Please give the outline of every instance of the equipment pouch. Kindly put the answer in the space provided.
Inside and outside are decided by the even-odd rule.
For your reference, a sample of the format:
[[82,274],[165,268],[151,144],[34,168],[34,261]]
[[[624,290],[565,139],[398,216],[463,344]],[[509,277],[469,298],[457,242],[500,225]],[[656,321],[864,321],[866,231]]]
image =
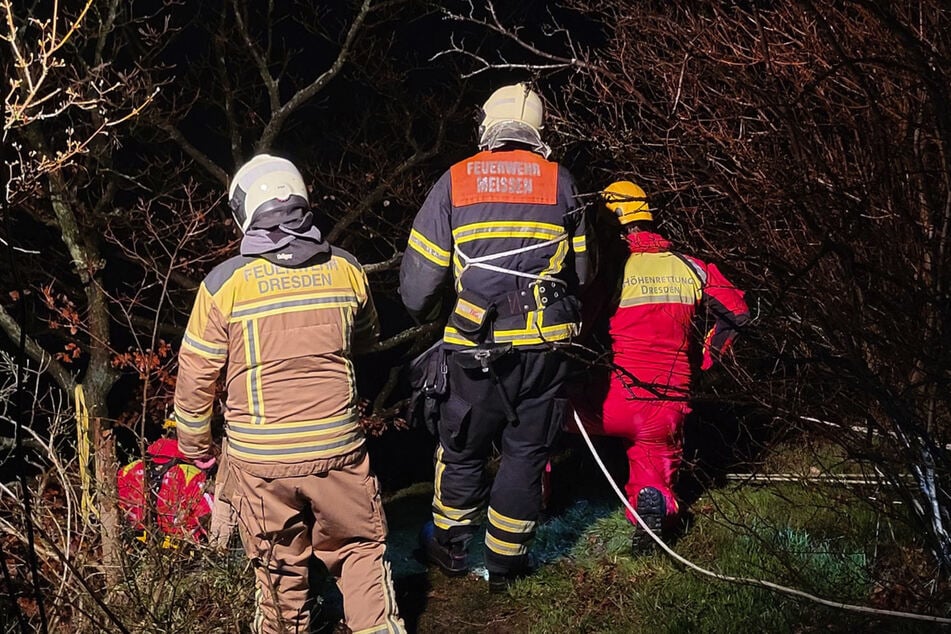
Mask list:
[[471,415],[471,405],[455,394],[451,394],[445,404],[445,416],[438,421],[438,437],[444,446],[454,451],[462,451],[465,447]]
[[461,333],[471,338],[481,333],[494,316],[495,308],[487,299],[469,290],[463,290],[458,296],[454,309],[448,320],[449,324]]
[[431,434],[436,435],[440,404],[449,393],[447,352],[440,340],[410,362],[410,383],[412,391],[407,416],[407,422],[412,427],[423,425]]

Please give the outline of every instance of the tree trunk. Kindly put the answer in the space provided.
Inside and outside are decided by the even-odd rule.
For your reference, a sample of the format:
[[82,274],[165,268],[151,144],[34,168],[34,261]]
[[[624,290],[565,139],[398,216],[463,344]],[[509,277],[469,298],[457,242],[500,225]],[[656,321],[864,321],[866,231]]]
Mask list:
[[95,497],[100,523],[102,554],[102,565],[106,578],[107,586],[111,588],[121,579],[121,561],[122,549],[119,533],[120,524],[117,503],[118,496],[116,475],[118,467],[117,463],[115,441],[112,425],[106,417],[105,394],[108,390],[103,391],[100,386],[95,386],[86,397],[91,400],[90,415],[89,439],[94,450],[95,480]]

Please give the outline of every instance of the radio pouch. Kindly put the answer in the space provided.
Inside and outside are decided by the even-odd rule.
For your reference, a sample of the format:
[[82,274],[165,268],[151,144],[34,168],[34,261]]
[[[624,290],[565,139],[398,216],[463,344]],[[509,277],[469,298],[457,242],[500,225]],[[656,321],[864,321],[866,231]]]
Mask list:
[[458,296],[452,313],[449,317],[449,324],[464,335],[473,340],[480,340],[488,324],[494,318],[496,306],[480,295],[469,290],[463,290]]

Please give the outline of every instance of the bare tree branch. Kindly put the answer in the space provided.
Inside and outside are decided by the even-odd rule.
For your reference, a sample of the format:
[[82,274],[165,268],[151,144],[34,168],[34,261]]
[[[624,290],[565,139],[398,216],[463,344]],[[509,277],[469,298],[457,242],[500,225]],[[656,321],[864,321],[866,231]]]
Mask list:
[[256,151],[260,152],[269,149],[291,114],[325,87],[340,71],[352,53],[352,48],[366,18],[372,7],[372,0],[363,0],[359,10],[353,21],[337,56],[331,66],[312,82],[298,91],[285,103],[272,111],[272,115],[256,144]]
[[[70,394],[76,385],[75,379],[65,366],[57,360],[32,338],[26,335],[26,354],[38,364],[39,368],[49,373],[61,388]],[[0,326],[13,343],[19,341],[21,334],[20,326],[4,307],[0,306]]]
[[220,167],[209,157],[187,140],[181,132],[170,123],[167,123],[160,126],[163,131],[182,148],[185,153],[193,159],[213,177],[226,187],[229,185],[229,176],[227,172]]
[[402,344],[417,338],[422,338],[440,330],[446,324],[436,322],[420,325],[408,329],[394,336],[379,342],[361,353],[366,354],[380,352],[394,348]]

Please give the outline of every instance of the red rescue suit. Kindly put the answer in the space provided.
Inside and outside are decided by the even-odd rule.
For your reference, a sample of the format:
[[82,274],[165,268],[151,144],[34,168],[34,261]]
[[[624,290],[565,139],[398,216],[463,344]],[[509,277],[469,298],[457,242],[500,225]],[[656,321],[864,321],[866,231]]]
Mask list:
[[575,404],[588,432],[625,438],[629,470],[626,493],[635,508],[639,490],[653,486],[665,496],[668,521],[677,515],[678,504],[672,488],[682,455],[682,431],[684,418],[689,411],[691,361],[698,311],[705,309],[713,324],[703,341],[701,369],[707,369],[730,346],[739,326],[749,320],[748,309],[741,291],[737,290],[714,265],[669,250],[670,243],[659,235],[646,231],[636,231],[626,235],[630,251],[620,283],[620,293],[608,322],[614,364],[620,367],[603,379],[600,389],[585,391],[601,395],[594,401],[577,398]]

